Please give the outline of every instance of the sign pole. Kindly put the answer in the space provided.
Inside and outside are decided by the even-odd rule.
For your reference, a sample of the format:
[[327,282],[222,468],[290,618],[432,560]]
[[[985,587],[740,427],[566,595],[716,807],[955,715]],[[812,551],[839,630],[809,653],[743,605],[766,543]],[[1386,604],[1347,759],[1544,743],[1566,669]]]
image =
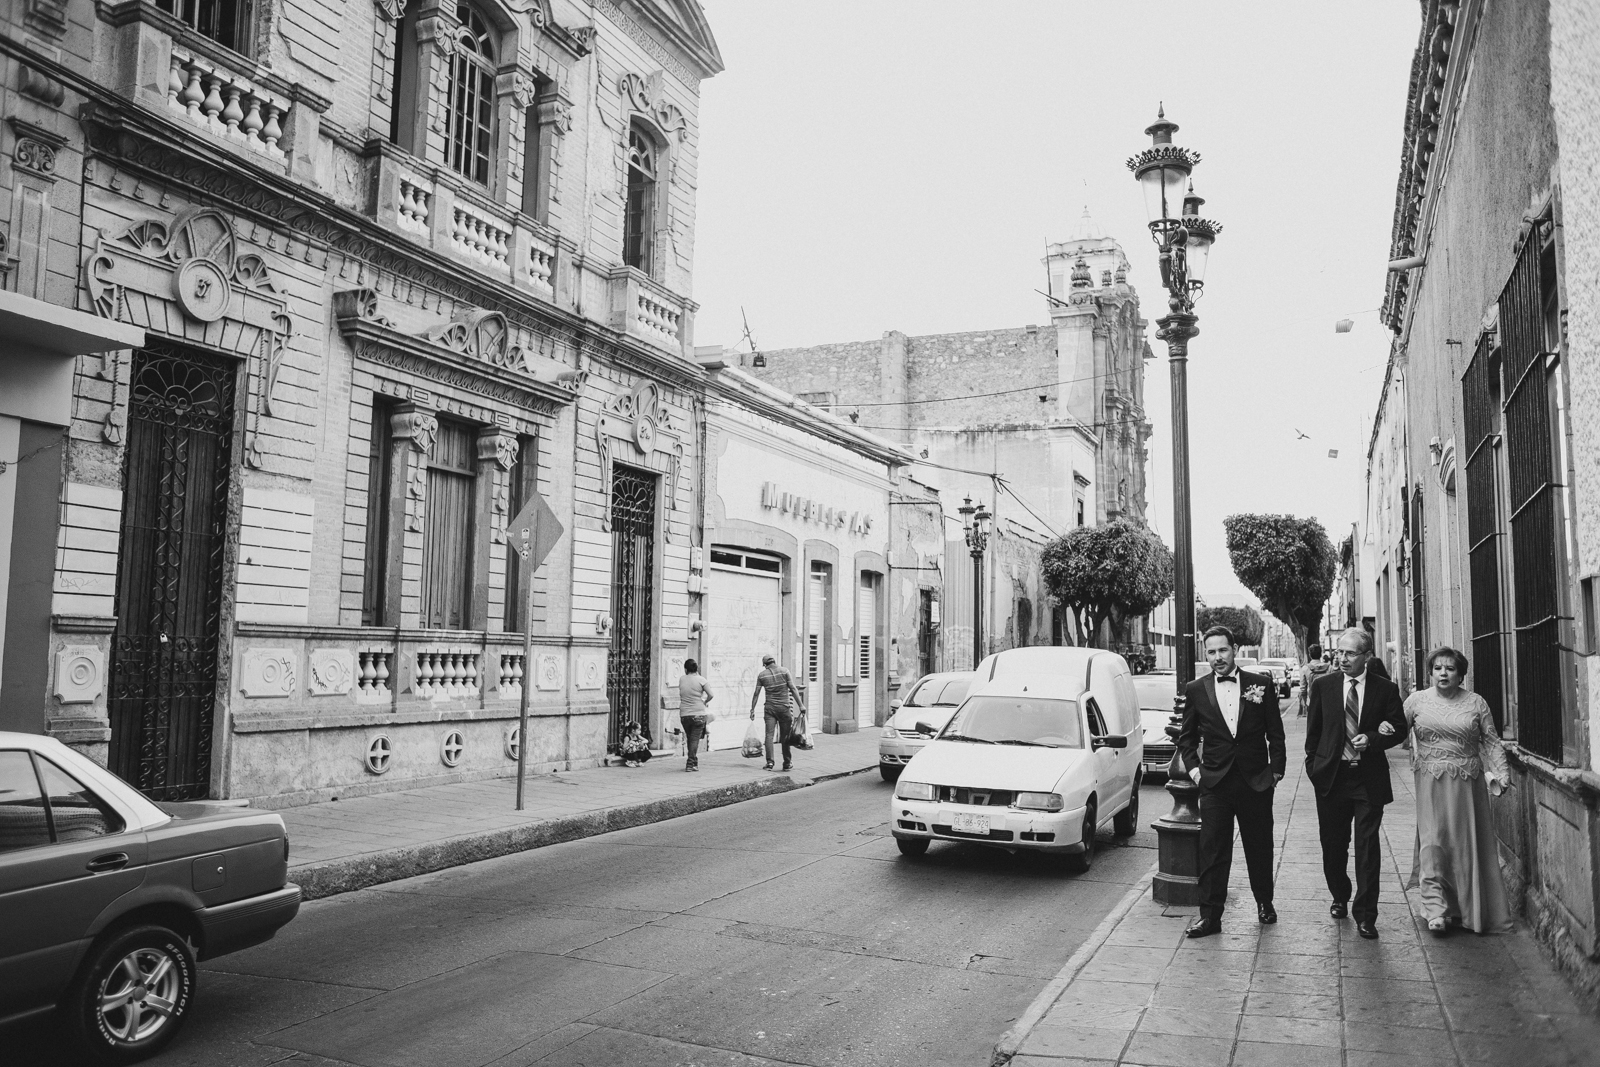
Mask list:
[[528,731],[530,692],[533,683],[532,644],[532,622],[534,591],[532,557],[534,545],[538,542],[540,515],[536,511],[531,515],[532,525],[531,536],[525,534],[518,549],[523,565],[519,570],[525,572],[526,589],[521,620],[523,632],[523,675],[521,679],[517,763],[516,811],[524,810],[525,777],[529,736]]

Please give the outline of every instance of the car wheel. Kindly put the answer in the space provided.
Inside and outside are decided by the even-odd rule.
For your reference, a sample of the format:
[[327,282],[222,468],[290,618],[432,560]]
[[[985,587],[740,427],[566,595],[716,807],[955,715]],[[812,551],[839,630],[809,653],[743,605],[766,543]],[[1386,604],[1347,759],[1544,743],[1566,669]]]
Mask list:
[[1095,805],[1091,803],[1086,809],[1081,833],[1085,848],[1081,853],[1069,854],[1065,857],[1067,869],[1076,874],[1086,873],[1092,868],[1095,854],[1095,838],[1097,829]]
[[1115,815],[1113,821],[1113,828],[1116,835],[1122,837],[1132,836],[1137,832],[1140,800],[1139,791],[1142,782],[1136,778],[1128,805],[1120,812]]
[[925,838],[896,838],[896,844],[902,855],[912,858],[919,858],[927,853],[930,842]]
[[75,1041],[93,1058],[108,1063],[131,1063],[152,1055],[170,1041],[181,1026],[198,987],[194,952],[186,940],[171,930],[157,925],[141,925],[124,930],[93,949],[71,986],[63,1004]]
[[883,780],[892,783],[897,781],[901,774],[903,766],[895,764],[880,763],[880,773]]

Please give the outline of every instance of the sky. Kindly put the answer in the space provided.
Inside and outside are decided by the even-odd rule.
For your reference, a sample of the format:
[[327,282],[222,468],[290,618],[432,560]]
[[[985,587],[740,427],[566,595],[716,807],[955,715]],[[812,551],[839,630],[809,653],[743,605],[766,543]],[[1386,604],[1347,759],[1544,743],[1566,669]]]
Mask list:
[[[1367,439],[1384,375],[1390,333],[1379,324],[1401,147],[1407,78],[1419,27],[1419,5],[1405,0],[1146,2],[879,0],[702,0],[728,69],[702,85],[694,292],[696,345],[740,345],[743,314],[765,350],[875,338],[894,328],[913,336],[1047,323],[1043,246],[1076,233],[1084,208],[1127,252],[1155,358],[1146,364],[1146,408],[1153,425],[1149,520],[1171,545],[1172,491],[1169,367],[1152,322],[1166,310],[1140,192],[1124,161],[1150,143],[1144,132],[1161,104],[1180,127],[1174,142],[1201,153],[1193,183],[1223,230],[1212,252],[1188,366],[1195,587],[1202,593],[1243,593],[1228,561],[1222,519],[1239,512],[1316,516],[1337,544],[1360,514]],[[1350,333],[1335,333],[1339,318],[1355,320]]]

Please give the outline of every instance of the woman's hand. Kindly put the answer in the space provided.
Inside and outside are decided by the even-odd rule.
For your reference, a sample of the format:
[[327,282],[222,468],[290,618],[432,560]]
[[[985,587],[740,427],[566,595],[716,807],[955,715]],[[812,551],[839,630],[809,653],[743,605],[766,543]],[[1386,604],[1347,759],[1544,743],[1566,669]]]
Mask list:
[[1392,723],[1385,721],[1380,724],[1378,731],[1379,734],[1386,737],[1395,735],[1396,730]]

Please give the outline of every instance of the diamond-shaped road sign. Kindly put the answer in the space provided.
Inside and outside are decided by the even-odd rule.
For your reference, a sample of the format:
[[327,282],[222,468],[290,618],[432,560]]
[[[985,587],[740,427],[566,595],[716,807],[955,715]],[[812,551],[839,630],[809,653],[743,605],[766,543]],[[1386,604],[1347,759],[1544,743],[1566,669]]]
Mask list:
[[507,540],[527,566],[536,570],[551,552],[564,533],[564,528],[541,494],[535,491],[527,503],[508,525]]

